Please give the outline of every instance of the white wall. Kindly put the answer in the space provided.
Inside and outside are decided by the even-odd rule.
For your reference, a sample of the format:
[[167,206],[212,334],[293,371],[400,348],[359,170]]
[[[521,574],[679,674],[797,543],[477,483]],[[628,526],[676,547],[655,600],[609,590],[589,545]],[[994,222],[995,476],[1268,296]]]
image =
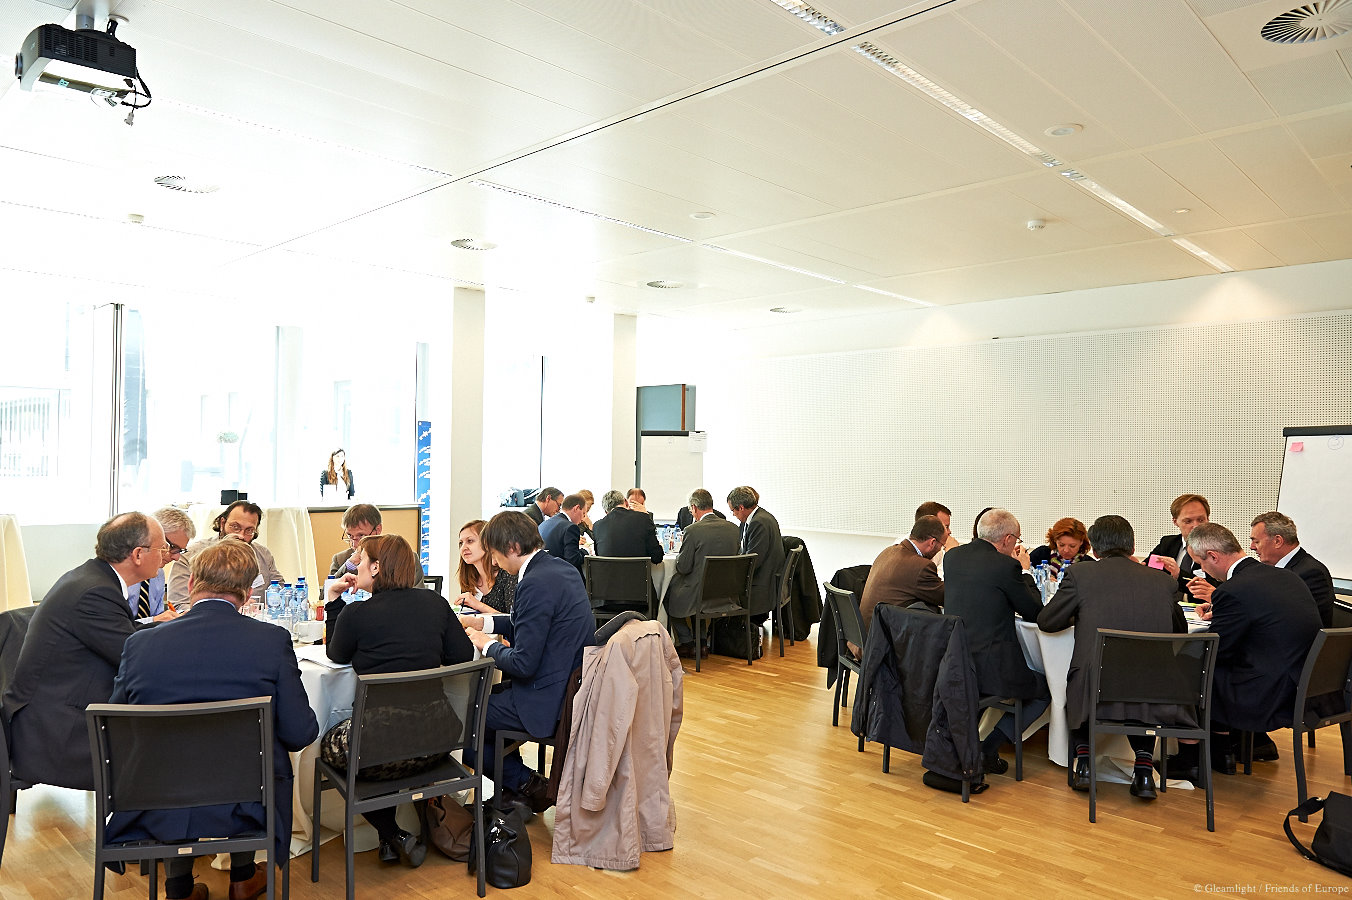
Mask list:
[[[907,530],[916,504],[937,498],[955,509],[954,532],[969,536],[971,518],[985,505],[1006,505],[1022,518],[1026,540],[1038,542],[1055,517],[1123,513],[1136,525],[1142,550],[1171,529],[1167,502],[1184,490],[1197,490],[1213,499],[1213,517],[1246,537],[1249,518],[1275,505],[1284,425],[1347,424],[1346,397],[1352,394],[1352,316],[1345,314],[1352,262],[1340,262],[847,319],[785,324],[702,337],[720,357],[697,367],[667,348],[692,345],[672,338],[671,323],[645,320],[640,327],[640,384],[688,380],[698,386],[700,426],[710,432],[705,484],[720,500],[734,484],[754,484],[787,533],[833,535],[817,573],[825,579],[840,565],[871,561],[881,544]],[[743,359],[726,358],[730,346],[744,349]]]

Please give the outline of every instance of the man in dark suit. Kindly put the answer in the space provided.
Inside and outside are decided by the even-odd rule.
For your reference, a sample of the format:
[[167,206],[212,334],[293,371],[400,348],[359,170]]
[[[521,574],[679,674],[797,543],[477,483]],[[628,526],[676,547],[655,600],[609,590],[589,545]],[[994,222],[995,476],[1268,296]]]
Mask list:
[[571,494],[564,498],[559,512],[539,526],[540,535],[546,552],[570,564],[580,571],[583,567],[583,553],[580,546],[581,531],[579,525],[584,515],[586,500],[579,494]]
[[[268,696],[273,700],[276,859],[289,852],[293,785],[289,752],[299,751],[318,737],[318,724],[305,692],[289,635],[281,628],[240,615],[237,609],[248,600],[258,569],[254,552],[242,541],[226,540],[209,545],[193,558],[189,593],[192,609],[175,621],[128,638],[110,700],[115,703],[150,704],[196,703]],[[266,827],[261,804],[250,803],[117,813],[110,819],[108,835],[111,841],[184,841],[262,831]],[[251,851],[231,854],[229,900],[251,900],[265,891],[267,873]],[[166,859],[165,897],[207,900],[207,887],[192,881],[193,858]]]
[[363,538],[375,534],[381,534],[383,530],[382,516],[378,508],[371,504],[361,503],[350,507],[344,512],[341,522],[345,541],[348,545],[347,549],[333,555],[328,575],[338,576],[344,573],[346,564]]
[[[1120,516],[1111,515],[1098,518],[1088,530],[1090,544],[1099,561],[1082,561],[1067,568],[1057,592],[1036,619],[1041,630],[1054,633],[1074,624],[1075,640],[1067,681],[1067,721],[1075,747],[1074,789],[1089,790],[1088,730],[1085,723],[1094,707],[1089,693],[1098,628],[1161,633],[1185,633],[1187,629],[1176,581],[1164,572],[1134,562],[1134,532],[1129,522]],[[1150,722],[1195,723],[1195,715],[1182,708],[1119,703],[1110,709],[1106,704],[1099,709],[1100,717],[1120,721],[1134,720]],[[1128,739],[1136,755],[1130,794],[1146,800],[1156,799],[1153,765],[1154,738],[1131,735]]]
[[693,652],[694,633],[688,619],[698,609],[705,558],[709,556],[733,556],[739,553],[740,535],[738,527],[713,514],[713,499],[709,491],[697,488],[690,496],[689,508],[692,515],[692,523],[684,532],[682,547],[676,562],[675,572],[667,588],[664,600],[678,652],[683,653]]
[[[1188,537],[1189,555],[1219,584],[1208,603],[1197,606],[1198,616],[1211,621],[1210,631],[1220,636],[1213,686],[1213,768],[1229,774],[1235,773],[1231,729],[1259,732],[1290,726],[1295,693],[1308,651],[1321,624],[1315,600],[1302,578],[1290,570],[1267,565],[1247,557],[1234,535],[1226,527],[1211,523],[1194,527]],[[1190,759],[1180,760],[1182,766],[1197,765],[1194,744]],[[1188,745],[1180,745],[1181,755],[1189,754]]]
[[[538,530],[525,514],[506,510],[495,515],[482,529],[479,540],[501,569],[518,577],[511,615],[461,616],[473,644],[499,667],[511,681],[494,689],[488,707],[484,757],[477,768],[486,775],[494,772],[494,736],[500,729],[524,731],[538,737],[553,736],[559,719],[569,676],[581,664],[582,650],[594,640],[595,625],[591,606],[577,569],[543,552]],[[546,779],[526,766],[516,749],[503,760],[503,784],[495,786],[510,800],[522,799],[537,813],[548,807]],[[494,638],[495,633],[511,643],[510,647]],[[476,762],[467,751],[465,761],[472,765]]]
[[786,556],[779,524],[774,516],[759,506],[759,493],[749,486],[740,486],[730,491],[727,501],[732,514],[741,524],[741,553],[755,553],[757,558],[753,568],[751,591],[751,603],[752,621],[761,624],[778,601],[779,577],[782,572]]
[[602,502],[605,515],[593,526],[597,556],[616,557],[647,557],[655,564],[662,562],[663,551],[657,536],[653,519],[645,513],[631,510],[625,506],[625,497],[617,490],[612,490],[603,495]]
[[[1158,566],[1177,579],[1180,592],[1191,599],[1190,584],[1204,592],[1212,585],[1203,585],[1205,575],[1187,553],[1186,539],[1195,526],[1209,522],[1210,505],[1206,498],[1198,494],[1186,493],[1177,497],[1170,505],[1171,517],[1179,530],[1179,534],[1163,536],[1149,555],[1158,557]],[[1207,592],[1196,598],[1200,602],[1206,600]]]
[[[1024,699],[1024,721],[1033,722],[1049,704],[1050,697],[1044,676],[1028,668],[1016,633],[1015,614],[1033,623],[1042,610],[1040,594],[1029,572],[1030,561],[1026,549],[1020,544],[1021,528],[1017,519],[1005,509],[993,508],[983,513],[977,524],[977,539],[945,552],[945,613],[962,617],[977,673],[980,695]],[[1009,765],[997,755],[1001,745],[1014,737],[1013,715],[1006,714],[981,745],[987,772],[1002,774]]]
[[84,709],[89,703],[107,703],[126,639],[136,628],[127,600],[128,586],[154,577],[163,564],[167,550],[162,527],[155,519],[136,512],[118,515],[101,526],[96,537],[95,557],[59,578],[35,611],[17,662],[13,680],[3,699],[5,716],[10,722],[10,754],[14,775],[26,781],[93,791],[93,773]]
[[925,604],[932,612],[941,613],[944,601],[944,583],[939,577],[933,558],[944,546],[949,536],[949,530],[936,515],[924,515],[916,519],[908,538],[883,550],[873,564],[860,601],[860,609],[867,635],[875,606],[881,603],[904,607],[917,602]]
[[557,514],[564,495],[558,488],[550,486],[540,489],[534,502],[525,506],[524,513],[534,521],[537,527],[543,524],[545,520]]

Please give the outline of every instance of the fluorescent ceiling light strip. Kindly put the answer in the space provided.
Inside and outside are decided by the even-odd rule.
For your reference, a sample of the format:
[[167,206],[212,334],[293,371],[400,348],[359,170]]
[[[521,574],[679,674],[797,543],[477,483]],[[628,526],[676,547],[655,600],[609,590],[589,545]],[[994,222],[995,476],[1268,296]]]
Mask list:
[[1099,198],[1161,236],[1171,237],[1177,233],[1151,217],[1125,200],[1075,169],[1065,169],[1059,173],[1078,186]]
[[695,243],[691,239],[627,221],[568,205],[552,199],[482,180],[474,180],[471,185],[499,191],[520,198],[551,206],[559,209],[676,241],[682,243]]
[[854,287],[858,289],[905,301],[922,306],[929,307],[935,306],[935,304],[907,296],[860,284],[855,284]]
[[799,0],[769,0],[775,5],[786,11],[828,35],[835,35],[846,30],[845,26],[835,21],[806,3]]
[[1174,238],[1173,243],[1207,263],[1220,272],[1225,273],[1233,272],[1236,270],[1214,255],[1189,240],[1181,238]]
[[1054,168],[1064,164],[1056,157],[1021,137],[999,122],[988,116],[939,85],[869,42],[862,42],[852,47],[855,51],[913,87],[929,96],[1046,167]]
[[699,244],[703,248],[771,266],[788,271],[837,284],[849,284],[845,280],[789,265],[776,262],[772,260],[710,244]]

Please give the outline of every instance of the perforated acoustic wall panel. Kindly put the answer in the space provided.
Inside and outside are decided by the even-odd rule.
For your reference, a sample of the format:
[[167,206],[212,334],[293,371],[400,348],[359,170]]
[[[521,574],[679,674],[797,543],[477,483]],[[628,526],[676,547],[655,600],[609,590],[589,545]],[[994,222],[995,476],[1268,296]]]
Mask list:
[[1249,323],[1190,326],[993,341],[977,345],[863,352],[740,362],[727,380],[707,393],[714,475],[758,487],[768,508],[791,528],[896,536],[908,531],[917,504],[934,498],[954,509],[953,531],[966,540],[975,514],[988,505],[1008,506],[1020,519],[1027,544],[1036,545],[1056,518],[1070,514],[1088,523],[1101,514],[1124,514],[1136,527],[1140,552],[1173,529],[1167,506],[1177,494],[1192,490],[1210,498],[1214,520],[1230,527],[1246,544],[1250,519],[1276,505],[1283,445],[1281,428],[1291,425],[1344,424],[1352,419],[1352,315],[1343,313]]

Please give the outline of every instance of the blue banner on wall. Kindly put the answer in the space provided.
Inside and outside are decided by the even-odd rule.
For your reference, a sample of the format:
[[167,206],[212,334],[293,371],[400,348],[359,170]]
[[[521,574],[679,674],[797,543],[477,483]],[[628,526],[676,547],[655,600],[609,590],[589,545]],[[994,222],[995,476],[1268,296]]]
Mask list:
[[427,575],[430,564],[430,507],[431,485],[431,423],[427,421],[418,421],[417,428],[415,474],[415,490],[419,505],[421,522],[420,557],[423,570]]

